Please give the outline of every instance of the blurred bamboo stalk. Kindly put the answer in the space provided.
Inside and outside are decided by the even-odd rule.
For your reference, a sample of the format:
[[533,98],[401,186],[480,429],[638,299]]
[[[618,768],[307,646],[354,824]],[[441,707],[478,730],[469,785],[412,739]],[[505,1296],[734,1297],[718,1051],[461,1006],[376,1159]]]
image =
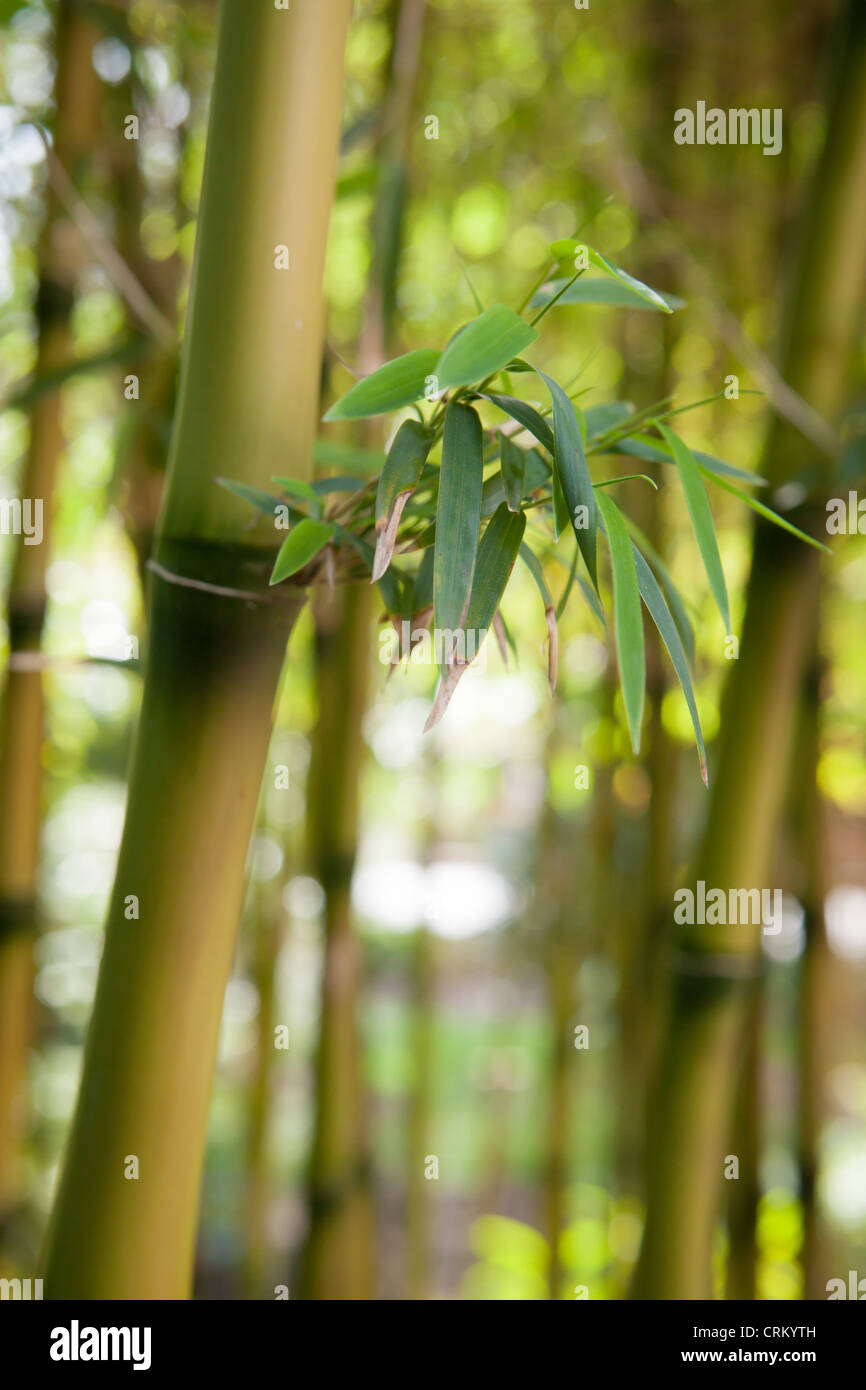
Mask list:
[[[23,1120],[20,1097],[33,1023],[32,986],[42,795],[42,750],[44,731],[42,672],[15,663],[23,653],[39,653],[46,605],[45,577],[51,550],[53,501],[59,464],[64,450],[60,391],[41,393],[30,409],[30,437],[20,496],[41,502],[43,519],[41,543],[34,543],[23,535],[16,536],[8,606],[10,656],[0,728],[0,1062],[0,1230],[17,1197],[16,1161]],[[57,157],[76,179],[96,146],[99,129],[99,81],[90,56],[100,32],[75,0],[60,0],[56,25],[55,148]],[[73,351],[70,324],[78,262],[70,241],[66,214],[49,186],[37,254],[40,277],[35,308],[38,328],[35,376],[41,378],[66,367]]]
[[794,855],[800,873],[799,896],[803,906],[805,940],[799,975],[799,1031],[798,1035],[799,1077],[797,1139],[804,1235],[801,1253],[805,1299],[814,1300],[826,1298],[828,1241],[821,1222],[817,1190],[825,1081],[833,1022],[827,995],[831,966],[824,913],[829,848],[825,807],[818,783],[818,766],[821,742],[821,687],[825,672],[819,644],[819,595],[816,591],[801,709],[796,773],[791,785]]
[[302,589],[275,594],[267,584],[277,547],[270,527],[251,528],[238,500],[214,484],[215,473],[260,486],[277,466],[301,478],[311,476],[322,342],[321,284],[341,118],[343,56],[351,0],[330,0],[285,11],[223,0],[191,298],[166,493],[155,548],[145,689],[130,780],[128,805],[78,1103],[45,1246],[45,1293],[52,1298],[186,1298],[190,1291],[199,1184],[223,995],[234,950],[247,855],[286,641],[304,597]]
[[269,1137],[273,1090],[274,1065],[277,1054],[275,1041],[276,1011],[276,969],[283,937],[282,889],[285,882],[285,873],[278,873],[270,883],[256,885],[252,897],[249,937],[251,953],[251,976],[259,1001],[256,1023],[255,1061],[248,1100],[245,1173],[246,1183],[245,1217],[243,1227],[245,1246],[241,1276],[243,1296],[249,1299],[263,1299],[270,1265],[270,1245],[267,1220],[270,1193]]
[[[312,1299],[367,1299],[374,1296],[375,1269],[373,1201],[357,1013],[361,984],[360,947],[351,924],[350,887],[357,843],[358,782],[362,763],[362,729],[370,655],[372,609],[369,593],[340,593],[330,613],[319,607],[316,639],[319,718],[314,735],[309,804],[311,868],[325,892],[326,941],[310,1180],[310,1225],[300,1265],[300,1297]],[[391,29],[390,64],[384,103],[379,180],[371,227],[373,250],[370,289],[366,299],[361,355],[365,373],[382,364],[393,337],[398,259],[402,242],[411,114],[426,0],[393,0],[388,16]],[[368,448],[382,443],[378,421],[363,425]]]
[[374,1297],[374,1217],[358,1022],[358,1005],[361,976],[361,947],[353,928],[350,890],[357,846],[359,786],[363,752],[362,726],[371,653],[371,591],[368,585],[341,586],[327,608],[319,607],[316,625],[316,679],[319,709],[308,780],[307,820],[310,871],[323,887],[325,944],[321,998],[320,1033],[315,1073],[315,1116],[309,1180],[310,1224],[300,1268],[297,1297],[316,1300],[365,1300]]
[[763,1026],[763,981],[760,977],[753,982],[752,993],[747,1002],[743,1049],[744,1059],[735,1106],[730,1143],[731,1152],[736,1154],[739,1162],[738,1177],[726,1181],[729,1248],[727,1260],[725,1297],[730,1300],[754,1301],[758,1295],[757,1260],[758,1256],[756,1220],[760,1195],[760,1163],[763,1128],[761,1045]]
[[[711,1296],[713,1247],[732,1104],[742,1060],[745,1013],[750,987],[760,969],[761,927],[704,925],[680,930],[670,964],[670,1008],[654,1094],[648,1161],[648,1214],[632,1296],[646,1298],[691,1299]],[[718,759],[705,834],[694,868],[694,879],[722,889],[766,886],[785,786],[797,698],[808,653],[808,615],[820,573],[817,554],[761,523],[757,527],[740,655],[727,686]],[[836,422],[847,401],[850,363],[862,314],[866,258],[866,12],[859,3],[849,3],[841,16],[825,143],[802,224],[800,253],[788,302],[781,361],[783,378],[824,418]],[[772,421],[764,455],[764,472],[775,485],[795,478],[809,488],[811,508],[803,508],[801,519],[816,528],[823,518],[822,496],[834,476],[793,426],[777,417]]]
[[431,1284],[431,1255],[430,1184],[425,1171],[429,1152],[433,1097],[435,1020],[435,939],[429,928],[422,924],[416,930],[412,948],[412,1088],[409,1101],[408,1132],[407,1219],[407,1297],[416,1301],[428,1298]]
[[579,915],[575,910],[575,886],[580,877],[575,871],[573,827],[563,822],[552,805],[549,790],[542,815],[539,884],[543,886],[549,916],[544,924],[544,947],[552,1047],[549,1077],[548,1120],[543,1202],[544,1212],[543,1224],[550,1255],[548,1270],[548,1298],[559,1301],[563,1295],[563,1270],[560,1249],[565,1220],[568,1179],[573,1160],[572,1136],[574,1119],[575,1053],[572,1023],[575,1012],[575,979],[582,947]]

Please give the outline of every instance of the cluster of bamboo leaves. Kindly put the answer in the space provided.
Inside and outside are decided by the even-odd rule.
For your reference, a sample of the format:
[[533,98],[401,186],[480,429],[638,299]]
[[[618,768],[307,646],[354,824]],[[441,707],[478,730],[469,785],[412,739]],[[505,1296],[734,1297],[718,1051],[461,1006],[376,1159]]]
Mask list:
[[[551,247],[552,261],[518,313],[502,303],[486,308],[456,332],[444,350],[418,349],[396,358],[356,383],[325,415],[325,422],[371,417],[412,408],[397,430],[376,478],[330,477],[311,483],[277,476],[281,497],[222,479],[218,481],[271,516],[281,507],[289,529],[274,565],[271,582],[310,582],[324,564],[338,561],[350,576],[369,573],[395,626],[415,641],[431,625],[438,633],[482,634],[493,628],[502,644],[511,640],[499,608],[517,559],[527,566],[542,599],[548,634],[548,674],[552,691],[557,676],[557,622],[576,583],[597,619],[607,627],[599,538],[604,541],[612,584],[613,632],[628,729],[637,753],[646,691],[642,602],[658,629],[683,691],[692,720],[703,779],[707,781],[706,753],[692,681],[694,637],[686,606],[663,561],[608,490],[616,484],[639,477],[655,488],[647,474],[632,473],[593,482],[588,459],[603,453],[670,465],[677,473],[709,585],[727,632],[731,629],[728,596],[705,481],[713,483],[811,545],[818,543],[738,487],[762,485],[763,478],[691,449],[666,421],[682,412],[665,401],[639,414],[625,401],[580,408],[573,393],[521,356],[537,339],[536,323],[556,304],[600,303],[672,312],[680,303],[648,287],[583,243],[562,240]],[[465,643],[445,654],[429,728],[441,716],[467,664]],[[576,542],[563,595],[555,604],[542,562],[569,531]],[[549,403],[539,409],[512,394],[511,375],[535,374]],[[484,401],[503,416],[503,427],[484,430],[477,408]],[[590,265],[601,273],[583,278]]]

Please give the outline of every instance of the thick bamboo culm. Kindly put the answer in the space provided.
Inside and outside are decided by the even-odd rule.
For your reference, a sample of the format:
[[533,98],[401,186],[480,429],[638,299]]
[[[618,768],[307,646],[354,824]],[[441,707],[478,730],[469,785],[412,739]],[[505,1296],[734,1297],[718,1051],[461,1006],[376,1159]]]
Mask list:
[[244,873],[286,640],[304,596],[267,588],[277,540],[266,520],[250,533],[248,510],[214,482],[216,475],[263,486],[274,471],[309,477],[317,413],[322,337],[322,274],[342,109],[342,56],[352,3],[340,0],[285,9],[223,0],[191,297],[166,495],[155,547],[144,696],[130,781],[129,800],[79,1098],[46,1243],[45,1296],[89,1298],[184,1298],[190,1295],[199,1184],[222,1001],[234,949]]

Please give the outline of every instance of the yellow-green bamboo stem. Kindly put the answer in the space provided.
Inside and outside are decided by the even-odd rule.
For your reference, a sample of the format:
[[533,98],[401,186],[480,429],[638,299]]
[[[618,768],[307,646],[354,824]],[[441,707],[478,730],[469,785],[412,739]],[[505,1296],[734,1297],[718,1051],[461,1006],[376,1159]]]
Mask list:
[[820,695],[823,665],[819,650],[818,622],[819,592],[815,592],[815,617],[810,626],[810,648],[800,714],[799,742],[790,792],[793,805],[793,835],[802,878],[796,887],[803,905],[805,944],[800,964],[799,993],[797,1150],[800,1172],[804,1235],[801,1256],[804,1298],[811,1300],[825,1299],[830,1238],[821,1221],[818,1200],[819,1149],[824,1109],[824,1087],[830,1049],[832,1021],[827,991],[830,980],[830,960],[823,906],[827,889],[827,840],[826,811],[816,779],[821,738]]
[[435,1031],[435,938],[427,926],[419,926],[413,943],[411,1008],[412,1012],[412,1088],[409,1100],[408,1139],[409,1159],[407,1189],[407,1297],[419,1301],[429,1298],[431,1277],[431,1181],[425,1174],[430,1149]]
[[316,1112],[310,1166],[310,1225],[301,1262],[298,1297],[316,1300],[366,1300],[374,1295],[373,1213],[357,1012],[360,980],[360,946],[352,925],[350,888],[357,844],[359,779],[363,748],[361,731],[371,650],[370,591],[367,585],[341,590],[338,613],[317,623],[316,654],[319,711],[309,775],[308,826],[311,871],[325,890],[325,944],[319,1041],[316,1072]]
[[[39,651],[46,602],[45,577],[51,546],[51,515],[57,470],[64,446],[58,391],[43,394],[31,409],[29,446],[20,490],[22,497],[41,501],[43,516],[42,543],[30,544],[24,535],[16,537],[8,606],[10,654],[0,727],[0,1059],[0,1223],[17,1192],[15,1161],[23,1111],[20,1093],[32,1027],[32,954],[42,801],[43,694],[41,673],[16,664],[24,653]],[[57,68],[55,153],[73,178],[95,145],[98,128],[99,83],[90,57],[98,32],[79,6],[63,0],[58,9],[56,41]],[[49,192],[38,252],[40,276],[37,304],[38,331],[36,373],[38,377],[66,366],[71,352],[69,318],[74,292],[74,265],[63,248],[66,219],[53,193]]]
[[276,1021],[276,966],[281,943],[283,910],[281,901],[282,875],[278,875],[274,881],[257,889],[254,900],[252,930],[252,978],[259,998],[259,1008],[256,1023],[256,1045],[254,1069],[250,1087],[246,1147],[246,1199],[244,1231],[246,1241],[242,1278],[245,1297],[255,1299],[271,1296],[265,1286],[270,1258],[267,1216],[270,1194],[269,1138],[274,1066],[276,1055],[274,1031]]
[[738,1159],[738,1177],[727,1179],[728,1250],[725,1297],[730,1300],[755,1301],[757,1289],[757,1218],[760,1195],[759,1169],[762,1133],[761,1074],[761,1046],[763,1011],[762,981],[758,980],[747,1005],[745,1029],[744,1063],[735,1105],[730,1147]]
[[45,1246],[45,1294],[52,1298],[183,1298],[189,1296],[200,1173],[222,1000],[234,948],[246,862],[286,639],[303,596],[267,588],[276,539],[267,522],[248,532],[249,513],[213,480],[222,475],[263,486],[274,471],[309,477],[317,409],[322,317],[321,280],[342,107],[340,75],[351,0],[329,0],[287,9],[223,0],[192,290],[165,504],[156,543],[145,688],[130,780],[129,799],[78,1103]]
[[[648,1159],[648,1214],[633,1295],[646,1298],[693,1299],[711,1296],[713,1246],[736,1081],[742,1060],[748,985],[759,969],[760,927],[736,927],[682,926],[672,956],[670,1009],[655,1091]],[[817,554],[762,523],[757,527],[741,649],[726,691],[718,763],[705,835],[693,869],[694,879],[719,888],[769,887],[774,836],[785,791],[795,709],[808,648],[809,617],[819,576]],[[847,399],[850,360],[862,311],[866,255],[866,12],[860,4],[849,4],[842,16],[825,145],[808,207],[790,301],[781,365],[785,379],[829,421],[837,419]],[[764,470],[774,483],[804,473],[814,462],[814,450],[788,424],[775,420],[766,446]]]
[[[548,1297],[557,1300],[563,1297],[563,1271],[559,1244],[564,1227],[573,1117],[574,1070],[576,1061],[571,1025],[574,1013],[574,984],[580,949],[580,916],[574,909],[575,864],[573,846],[574,828],[564,825],[547,795],[540,828],[539,882],[543,885],[544,939],[544,961],[546,970],[551,1046],[543,1199],[543,1222],[550,1254],[548,1270]],[[548,757],[552,756],[555,740],[550,739]]]

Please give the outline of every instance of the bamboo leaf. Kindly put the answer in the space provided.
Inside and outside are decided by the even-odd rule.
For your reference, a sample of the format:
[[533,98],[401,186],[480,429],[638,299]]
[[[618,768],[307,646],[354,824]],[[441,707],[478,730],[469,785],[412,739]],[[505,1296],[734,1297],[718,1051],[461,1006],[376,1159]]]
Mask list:
[[633,414],[634,408],[632,404],[627,402],[608,402],[587,408],[584,414],[587,430],[587,444],[620,426]]
[[505,435],[500,435],[501,476],[507,506],[513,512],[519,512],[522,498],[526,464],[526,454]]
[[[393,564],[376,584],[387,613],[396,616],[409,616],[409,607],[404,601],[403,575],[399,574]],[[346,540],[357,551],[371,574],[374,560],[374,548],[365,541],[351,532],[340,530],[340,538]]]
[[284,499],[270,494],[253,486],[222,477],[218,477],[213,480],[220,486],[262,512],[273,517],[277,508],[286,505]]
[[692,685],[687,657],[676,625],[657,581],[645,559],[636,546],[633,546],[638,585],[645,604],[667,649],[685,697],[693,725],[699,757],[702,781],[708,787],[708,777],[706,753],[699,715]]
[[598,500],[610,550],[613,576],[614,604],[614,632],[621,683],[632,746],[635,753],[639,752],[645,688],[645,659],[640,597],[633,546],[618,506],[604,493],[600,493]]
[[341,419],[363,418],[389,412],[413,403],[424,395],[427,380],[435,371],[440,355],[435,349],[417,349],[393,360],[354,384],[347,393],[334,404],[323,418],[326,422]]
[[413,612],[421,611],[431,606],[433,602],[433,577],[434,549],[430,547],[424,552],[415,576],[412,604]]
[[310,518],[304,518],[293,527],[280,549],[269,582],[274,585],[298,572],[316,556],[333,537],[335,529],[334,524]]
[[736,497],[766,520],[790,533],[810,546],[828,553],[832,553],[829,547],[795,526],[780,515],[754,498],[744,493],[723,479],[716,476],[712,478],[713,482]]
[[432,433],[416,420],[406,420],[400,427],[394,439],[379,477],[375,508],[377,542],[372,577],[374,582],[378,581],[387,569],[392,557],[401,515],[419,480],[432,442]]
[[730,617],[727,590],[716,538],[711,510],[698,465],[688,446],[663,423],[659,423],[658,428],[670,448],[680,476],[692,525],[712,592],[724,623],[726,632],[730,632]]
[[[485,640],[488,630],[492,626],[521,545],[526,519],[523,512],[512,512],[504,502],[498,509],[485,530],[478,547],[471,595],[466,614],[463,651],[461,657],[449,659],[441,678],[434,703],[425,726],[425,732],[440,721],[460,679]],[[465,655],[471,648],[471,657]]]
[[[601,452],[608,453],[621,454],[647,461],[664,463],[669,465],[674,462],[671,451],[648,439],[644,436],[633,436],[613,442]],[[730,464],[700,451],[692,451],[694,457],[703,471],[711,474],[715,478],[734,479],[747,485],[758,486],[765,484],[767,480],[758,475]]]
[[554,452],[554,436],[546,420],[530,405],[514,397],[483,392],[480,395],[495,405],[502,411],[520,424],[535,437],[552,456]]
[[320,438],[315,441],[313,448],[313,458],[315,463],[324,466],[334,466],[357,469],[364,475],[376,474],[381,467],[383,459],[383,450],[362,449],[344,442]]
[[685,301],[673,295],[652,291],[660,302],[650,299],[620,277],[627,274],[621,270],[615,279],[598,276],[586,277],[582,276],[569,285],[565,278],[555,279],[543,286],[533,297],[530,304],[531,309],[541,307],[557,297],[559,305],[588,305],[633,308],[645,311],[672,312],[684,306]]
[[450,404],[445,415],[436,521],[434,573],[434,626],[439,629],[455,631],[460,627],[472,588],[480,521],[483,475],[482,431],[479,417],[472,408],[459,404]]
[[313,485],[303,480],[281,476],[272,475],[272,481],[278,482],[286,493],[298,499],[308,502],[316,516],[322,516],[322,502]]
[[334,476],[314,480],[312,484],[313,489],[317,496],[323,496],[336,492],[354,492],[363,487],[367,480],[362,478],[349,476]]
[[498,608],[519,551],[525,529],[526,519],[524,512],[513,512],[504,502],[498,509],[487,526],[479,544],[471,595],[465,625],[477,633],[489,629]]
[[556,470],[568,508],[571,523],[593,584],[597,587],[597,520],[596,499],[586,459],[575,408],[562,388],[546,374],[538,372],[550,391],[553,407],[553,421]]
[[505,304],[496,304],[486,310],[461,330],[446,347],[434,370],[440,390],[467,385],[479,381],[506,367],[508,363],[536,339],[537,333]]
[[570,526],[570,513],[563,489],[560,472],[556,469],[553,476],[552,489],[553,517],[554,538],[557,543],[562,535]]
[[651,307],[666,313],[672,313],[673,309],[664,296],[609,261],[596,250],[587,244],[576,240],[566,240],[553,243],[550,249],[553,256],[558,260],[569,260],[576,268],[578,252],[585,252],[586,259],[638,299]]
[[[524,453],[525,464],[522,493],[524,497],[529,497],[537,490],[549,484],[551,477],[550,469],[538,450],[530,449]],[[501,471],[485,478],[482,495],[482,519],[491,516],[502,502],[506,500],[506,494],[504,481]],[[567,514],[564,525],[568,524]]]
[[631,519],[627,519],[628,528],[633,537],[637,538],[644,554],[651,562],[658,581],[665,596],[691,667],[694,667],[695,657],[694,631],[683,600],[664,561],[641,530]]

